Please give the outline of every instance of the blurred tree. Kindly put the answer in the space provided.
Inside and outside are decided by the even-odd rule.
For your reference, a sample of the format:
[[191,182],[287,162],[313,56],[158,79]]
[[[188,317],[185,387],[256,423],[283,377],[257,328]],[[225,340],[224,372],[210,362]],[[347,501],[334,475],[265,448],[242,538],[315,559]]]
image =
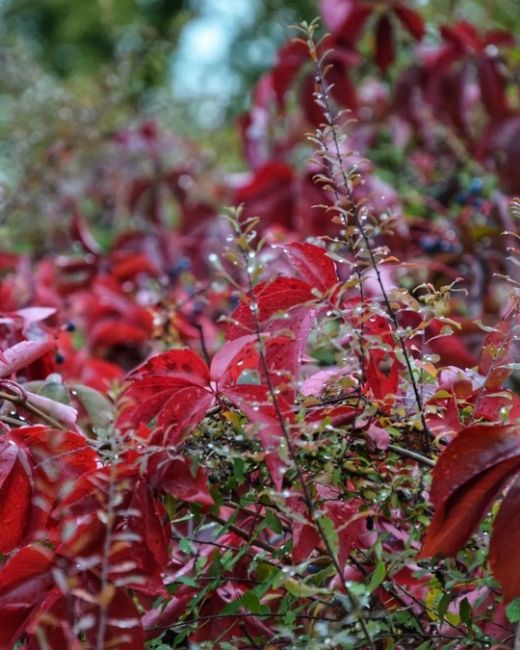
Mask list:
[[241,78],[243,87],[249,88],[258,77],[269,68],[273,61],[278,47],[290,37],[297,35],[290,28],[304,20],[310,21],[319,15],[319,2],[315,0],[264,0],[260,2],[253,2],[255,9],[255,20],[238,32],[230,47],[230,67]]
[[[164,39],[173,43],[183,23],[192,15],[188,10],[189,0],[90,0],[83,2],[63,0],[7,0],[1,13],[1,28],[4,34],[15,34],[22,37],[28,44],[31,50],[44,66],[61,76],[96,72],[99,67],[126,53],[136,54],[145,53],[151,40]],[[155,72],[150,75],[149,83],[160,81],[160,66],[155,66]]]

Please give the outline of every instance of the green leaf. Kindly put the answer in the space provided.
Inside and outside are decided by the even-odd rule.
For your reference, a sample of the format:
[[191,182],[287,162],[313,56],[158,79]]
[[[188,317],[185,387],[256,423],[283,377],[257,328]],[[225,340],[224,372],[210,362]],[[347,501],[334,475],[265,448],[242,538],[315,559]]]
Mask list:
[[268,527],[275,533],[280,534],[283,532],[283,527],[277,515],[271,510],[267,510],[265,518]]
[[461,602],[459,606],[459,613],[461,621],[470,627],[472,624],[472,608],[466,597]]
[[368,585],[368,589],[369,593],[373,593],[382,583],[386,575],[386,569],[384,564],[381,560],[377,564],[375,569],[371,577],[370,581]]
[[113,424],[115,417],[115,407],[106,397],[97,391],[87,386],[79,384],[71,385],[72,393],[84,407],[88,414],[92,424],[95,429],[107,429]]
[[288,592],[292,595],[298,598],[307,598],[326,591],[322,588],[317,587],[309,585],[302,581],[299,581],[293,578],[289,578],[284,581],[283,585]]
[[193,554],[194,552],[194,547],[191,541],[187,539],[184,538],[179,541],[179,547],[182,552],[186,554]]
[[223,608],[220,613],[222,616],[226,615],[233,615],[237,613],[243,603],[242,598],[237,598],[237,599],[226,604]]
[[197,587],[198,585],[197,581],[195,579],[188,576],[180,576],[175,579],[176,582],[192,587]]
[[451,594],[445,593],[441,598],[438,604],[437,611],[439,618],[444,619],[445,615],[448,610],[451,600]]
[[339,538],[333,522],[329,517],[324,516],[319,519],[321,529],[326,539],[327,543],[330,548],[331,552],[337,557],[339,549]]
[[239,485],[241,485],[245,480],[245,464],[244,460],[238,457],[233,457],[233,473]]
[[69,393],[65,385],[61,382],[61,378],[58,376],[59,381],[52,379],[57,375],[51,375],[44,383],[39,393],[42,396],[67,405],[70,405]]
[[520,621],[520,597],[513,599],[507,606],[506,609],[506,616],[510,623],[516,623]]
[[257,594],[253,591],[248,591],[242,595],[242,596],[239,600],[251,613],[256,614],[262,615],[269,614],[270,610],[268,606],[261,603],[259,598]]

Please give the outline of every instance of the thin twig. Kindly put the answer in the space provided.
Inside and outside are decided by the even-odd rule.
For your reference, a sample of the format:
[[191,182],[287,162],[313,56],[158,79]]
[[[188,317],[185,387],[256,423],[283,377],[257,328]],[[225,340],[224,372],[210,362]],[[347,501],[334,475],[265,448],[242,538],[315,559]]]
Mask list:
[[420,463],[429,467],[435,467],[435,462],[429,458],[417,452],[392,444],[389,444],[388,448],[399,455],[415,460]]
[[[337,575],[340,580],[355,617],[360,626],[368,647],[372,650],[376,650],[375,644],[362,614],[359,600],[347,584],[337,558],[331,545],[321,522],[316,513],[316,508],[292,443],[285,418],[280,407],[267,363],[265,348],[261,333],[253,282],[249,268],[250,260],[248,260],[247,251],[239,245],[240,252],[243,258],[245,271],[248,283],[248,292],[250,300],[250,309],[252,313],[260,360],[266,380],[267,387],[283,437],[287,446],[288,453],[296,471],[302,491],[303,498],[311,519],[314,523]],[[235,224],[239,239],[247,239],[238,217]]]
[[28,398],[25,398],[21,395],[17,395],[1,391],[0,392],[0,400],[2,399],[10,402],[15,405],[23,408],[31,413],[54,428],[66,430],[66,426],[31,403]]
[[[354,199],[352,187],[345,169],[339,143],[339,139],[336,126],[337,116],[330,103],[328,88],[326,83],[321,60],[317,52],[316,45],[313,39],[313,31],[312,26],[307,32],[307,42],[312,59],[315,65],[316,77],[320,91],[320,98],[325,108],[325,117],[328,129],[333,141],[334,149],[333,153],[341,176],[344,189],[351,205],[351,213],[359,233],[360,233],[369,257],[371,267],[375,274],[385,307],[394,327],[394,336],[399,342],[408,372],[419,412],[423,429],[423,445],[426,451],[430,450],[429,440],[427,436],[429,429],[426,421],[422,399],[413,371],[412,362],[403,336],[399,334],[399,324],[381,276],[380,269],[361,215],[358,204]],[[328,144],[323,136],[323,144],[325,152],[329,156]],[[332,181],[334,186],[334,177]]]

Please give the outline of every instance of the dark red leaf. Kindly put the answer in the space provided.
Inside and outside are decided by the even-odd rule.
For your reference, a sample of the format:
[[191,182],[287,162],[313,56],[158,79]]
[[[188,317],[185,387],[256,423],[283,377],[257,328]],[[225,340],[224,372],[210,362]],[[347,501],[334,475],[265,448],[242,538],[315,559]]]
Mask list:
[[300,69],[305,63],[309,62],[309,55],[307,45],[303,42],[298,40],[294,40],[287,43],[281,47],[278,53],[278,59],[277,63],[271,71],[273,87],[275,92],[278,105],[282,108],[285,103],[285,96]]
[[393,348],[393,341],[392,328],[385,318],[374,314],[364,325],[364,334],[368,343],[368,353],[365,357],[365,367],[366,385],[371,391],[375,398],[388,404],[392,403],[398,390],[399,382],[399,364]]
[[484,514],[512,474],[520,465],[520,428],[516,426],[494,426],[476,425],[461,431],[448,446],[441,456],[434,470],[431,497],[436,512],[425,539],[421,557],[441,553],[449,554],[457,551],[463,546]]
[[486,56],[481,56],[478,62],[478,69],[479,83],[482,100],[487,111],[493,117],[499,117],[508,113],[509,109],[507,98],[507,82],[497,62]]
[[395,57],[395,45],[394,40],[393,25],[388,14],[384,13],[378,20],[376,28],[376,49],[375,56],[378,66],[382,72],[385,72],[394,61]]
[[82,244],[86,251],[95,256],[99,255],[101,252],[100,246],[94,238],[90,230],[84,220],[80,215],[76,206],[74,206],[70,229],[72,238]]
[[125,393],[132,403],[122,413],[119,419],[119,426],[130,426],[136,428],[142,424],[146,425],[156,418],[156,424],[162,437],[162,444],[176,444],[193,428],[197,425],[214,402],[216,387],[210,387],[210,372],[205,362],[191,350],[173,350],[154,356],[128,375],[131,384]]
[[446,25],[441,26],[441,34],[444,40],[456,47],[459,51],[464,52],[479,51],[482,45],[482,41],[478,32],[474,25],[467,21],[461,20],[452,26]]
[[325,502],[323,509],[326,515],[334,524],[338,537],[339,544],[338,555],[338,561],[340,566],[344,566],[352,550],[357,547],[366,548],[370,547],[377,537],[377,532],[369,533],[366,526],[366,516],[359,512],[360,503],[355,500],[348,502],[334,500],[330,500]]
[[505,603],[520,596],[520,565],[516,560],[520,543],[520,474],[509,488],[493,524],[493,531],[489,551],[489,560],[494,576],[501,585],[503,589]]
[[233,199],[233,204],[244,204],[244,215],[249,216],[256,216],[260,218],[262,227],[266,227],[275,223],[290,227],[293,216],[296,197],[294,187],[295,174],[293,168],[284,162],[271,161],[259,168],[250,181],[237,190]]
[[348,4],[350,8],[346,17],[341,25],[334,34],[341,45],[351,48],[355,46],[368,19],[374,10],[374,6],[370,3],[365,3],[348,0]]
[[29,636],[29,640],[23,649],[30,650],[41,650],[41,646],[38,640],[44,638],[49,648],[65,648],[69,650],[82,650],[83,646],[74,632],[74,618],[68,600],[58,587],[54,587],[43,597],[38,607],[34,609],[26,626],[26,632]]
[[421,40],[425,33],[425,26],[420,14],[401,3],[397,3],[394,8],[396,14],[403,25],[412,36],[417,40]]
[[164,377],[170,379],[175,379],[187,384],[192,384],[202,386],[207,384],[210,379],[210,374],[206,364],[196,353],[191,350],[171,350],[165,353],[153,356],[129,374],[128,378],[132,381],[139,380],[152,376]]
[[418,557],[422,558],[440,554],[449,555],[454,554],[463,547],[510,478],[518,469],[520,461],[515,457],[483,470],[471,480],[467,481],[463,486],[453,491],[447,501],[436,507],[435,514],[427,531],[421,551]]
[[146,343],[149,339],[150,331],[128,323],[123,322],[115,317],[114,319],[106,319],[96,323],[89,333],[89,341],[91,346],[95,348],[97,347],[121,345],[138,345]]
[[320,129],[326,122],[325,112],[323,107],[317,104],[315,94],[317,90],[316,83],[313,74],[308,74],[304,79],[301,84],[299,97],[302,108],[306,118],[310,124]]
[[349,109],[354,112],[358,109],[358,98],[356,89],[349,75],[348,70],[344,63],[339,60],[337,56],[331,58],[332,67],[327,71],[327,81],[331,86],[331,96],[343,107]]

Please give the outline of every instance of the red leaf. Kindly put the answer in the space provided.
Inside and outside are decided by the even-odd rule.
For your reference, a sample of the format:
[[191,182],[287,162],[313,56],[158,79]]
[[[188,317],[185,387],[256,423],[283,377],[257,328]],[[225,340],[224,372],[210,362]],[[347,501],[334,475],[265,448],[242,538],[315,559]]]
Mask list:
[[196,353],[191,350],[171,350],[165,353],[156,355],[150,358],[129,374],[128,379],[133,381],[142,379],[153,375],[170,379],[175,379],[182,383],[191,384],[202,386],[207,384],[210,379],[209,371],[205,362]]
[[137,345],[146,343],[149,340],[150,332],[138,326],[131,324],[122,322],[117,318],[105,319],[95,324],[89,331],[89,342],[92,347],[103,346],[128,345]]
[[[258,284],[255,288],[254,295],[258,305],[258,319],[260,324],[264,324],[267,320],[276,315],[285,316],[288,310],[292,307],[315,300],[310,287],[308,283],[294,278],[279,277],[275,280]],[[226,331],[226,340],[232,340],[244,335],[254,333],[255,323],[253,314],[248,304],[242,303],[232,314],[231,319],[236,322],[229,326]],[[291,321],[281,317],[275,321],[279,325],[278,329],[287,328]],[[274,327],[269,330],[274,333]]]
[[381,71],[385,72],[394,61],[395,57],[395,48],[393,28],[389,15],[385,13],[378,20],[376,28],[376,50],[375,55],[377,64]]
[[315,94],[317,89],[315,80],[313,74],[308,74],[302,82],[300,90],[300,102],[306,118],[310,124],[318,128],[320,128],[326,123],[325,112],[322,106],[318,105],[316,102]]
[[213,505],[213,499],[210,494],[206,476],[202,468],[198,467],[194,476],[191,469],[189,460],[181,456],[177,456],[169,462],[160,482],[161,488],[175,497],[181,500],[209,506]]
[[400,21],[410,34],[417,40],[421,40],[425,33],[425,26],[420,14],[401,3],[395,4],[394,10]]
[[293,40],[282,46],[278,53],[278,62],[271,71],[273,88],[275,92],[278,105],[281,109],[285,103],[285,96],[292,83],[301,67],[309,61],[309,56],[308,49],[305,43],[299,40]]
[[[282,490],[283,477],[287,468],[285,461],[280,456],[280,444],[284,436],[284,430],[280,421],[277,410],[270,398],[269,390],[264,386],[256,385],[240,385],[235,387],[226,389],[225,396],[248,417],[251,422],[257,426],[257,434],[265,453],[265,461],[274,485],[277,490]],[[277,395],[277,401],[278,407],[284,423],[285,431],[289,434],[294,417],[289,405],[282,395]]]
[[317,246],[307,243],[293,242],[281,247],[293,265],[298,271],[304,281],[308,283],[311,287],[314,287],[325,293],[336,285],[338,281],[335,264],[327,254],[326,250]]
[[338,537],[339,542],[338,561],[340,566],[344,566],[348,557],[354,548],[359,547],[366,548],[371,546],[377,537],[376,531],[370,534],[366,526],[366,517],[359,513],[360,502],[354,500],[350,502],[336,501],[326,501],[323,507],[324,511],[334,524]]
[[486,56],[481,56],[478,62],[478,69],[479,83],[482,100],[487,111],[493,117],[498,117],[508,113],[509,109],[507,98],[507,81],[495,61]]
[[101,249],[84,220],[80,215],[76,206],[72,206],[73,212],[70,229],[70,233],[73,239],[80,241],[86,251],[95,256],[97,256],[101,253]]
[[368,355],[365,359],[365,366],[366,384],[376,399],[389,404],[394,400],[393,396],[398,392],[399,378],[399,365],[393,347],[393,340],[392,329],[385,317],[374,315],[364,324],[364,334],[368,343]]
[[48,591],[53,585],[53,580],[50,572],[53,562],[53,555],[51,551],[41,546],[25,546],[0,569],[0,648],[7,650],[13,648],[24,630],[31,613]]
[[450,335],[448,336],[440,336],[442,329],[442,324],[437,320],[433,320],[428,327],[426,331],[428,349],[439,355],[441,364],[447,366],[451,365],[463,368],[470,368],[477,364],[474,357],[467,348],[464,342],[457,336]]
[[165,530],[160,520],[161,515],[158,505],[152,495],[150,488],[143,480],[139,480],[132,488],[132,498],[130,504],[130,509],[135,510],[139,513],[135,516],[129,517],[128,525],[131,530],[139,535],[145,547],[147,556],[152,558],[157,565],[160,571],[164,570],[169,558],[168,549],[169,539],[165,534]]
[[251,181],[237,190],[233,199],[234,204],[244,204],[244,212],[246,216],[252,215],[260,217],[261,223],[264,228],[274,223],[281,224],[289,227],[291,222],[296,198],[293,187],[295,178],[294,170],[287,163],[273,161],[265,164],[257,170]]
[[214,391],[210,384],[210,372],[205,362],[191,350],[173,350],[154,356],[128,375],[128,379],[132,382],[124,396],[131,398],[134,403],[122,413],[119,419],[119,426],[129,425],[135,428],[142,424],[147,424],[155,418],[159,433],[165,434],[162,443],[175,444],[187,433],[197,425],[214,402],[215,398]]
[[368,3],[364,4],[359,2],[355,2],[349,1],[350,9],[345,19],[340,27],[335,34],[340,44],[349,47],[353,47],[359,38],[367,20],[374,10],[374,6]]
[[[86,634],[90,647],[114,648],[114,650],[141,650],[145,647],[144,638],[144,633],[139,612],[131,597],[122,589],[118,589],[107,608],[107,627],[100,647],[98,643],[97,634],[100,627],[97,623],[87,630]],[[85,615],[92,614],[98,620],[99,612],[98,608],[85,610]]]
[[3,356],[6,361],[0,362],[0,378],[4,378],[25,367],[55,348],[55,341],[23,341],[3,351]]
[[332,65],[327,74],[327,81],[331,86],[331,93],[334,98],[340,105],[353,111],[356,111],[358,107],[358,98],[355,87],[348,73],[346,66],[338,57],[335,52],[330,61]]
[[10,432],[9,437],[25,449],[35,467],[47,476],[53,482],[69,480],[79,477],[97,468],[99,461],[98,456],[86,437],[78,433],[69,431],[62,431],[42,426],[21,427]]
[[446,25],[441,26],[440,32],[444,40],[455,46],[455,48],[462,52],[473,51],[479,51],[481,47],[482,43],[478,32],[474,25],[467,21],[462,20],[452,26]]
[[173,393],[160,409],[157,415],[157,425],[159,429],[165,432],[168,445],[177,444],[192,430],[197,426],[214,403],[215,399],[214,395],[210,393],[206,390],[196,386],[186,386]]
[[249,335],[240,337],[225,343],[215,355],[212,360],[210,369],[212,380],[216,382],[221,387],[230,384],[236,383],[243,370],[257,368],[259,361],[259,355],[256,348],[257,344],[257,339],[256,335]]
[[513,195],[520,194],[520,115],[513,114],[508,117],[504,116],[494,121],[490,126],[482,147],[482,153],[489,159],[494,160],[498,173],[502,190]]
[[503,461],[520,456],[520,428],[512,425],[495,426],[475,425],[462,430],[448,446],[439,459],[433,473],[434,480],[431,492],[431,496],[434,506],[442,504],[458,489],[487,469]]
[[19,458],[20,452],[12,441],[5,440],[1,442],[0,453],[0,519],[2,523],[0,533],[0,552],[5,553],[10,552],[20,544],[25,536],[30,520],[32,491],[28,475]]
[[147,275],[153,277],[158,276],[158,269],[156,264],[151,260],[149,256],[144,253],[121,252],[113,253],[112,258],[113,262],[112,275],[120,282],[135,278],[140,275]]
[[26,634],[30,635],[30,640],[26,646],[27,650],[40,650],[41,646],[38,640],[44,638],[49,648],[66,648],[66,650],[83,650],[83,646],[73,631],[74,625],[73,615],[68,600],[58,587],[54,587],[42,599],[39,605],[32,613],[26,628]]
[[286,499],[286,505],[294,515],[291,520],[292,542],[292,559],[294,563],[299,563],[309,558],[313,551],[319,548],[322,543],[322,540],[315,527],[308,518],[307,509],[302,499],[296,496],[291,496]]

